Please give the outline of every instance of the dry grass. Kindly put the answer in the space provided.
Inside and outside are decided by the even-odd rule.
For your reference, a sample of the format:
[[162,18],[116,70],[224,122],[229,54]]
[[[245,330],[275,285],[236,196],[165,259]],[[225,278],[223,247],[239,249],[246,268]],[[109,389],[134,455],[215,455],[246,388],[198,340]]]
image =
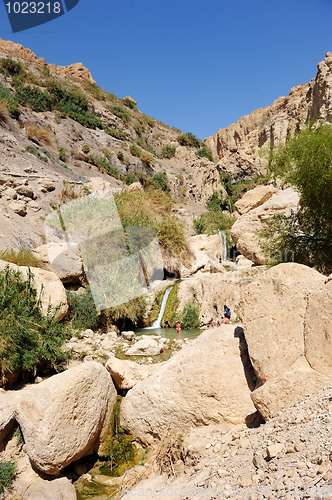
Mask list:
[[4,102],[0,102],[0,124],[3,125],[7,124],[9,122],[10,118],[9,112],[7,107],[5,103]]
[[27,138],[32,141],[40,145],[44,145],[50,147],[54,146],[53,140],[50,134],[46,129],[42,129],[37,126],[38,125],[33,124],[28,127],[27,132]]

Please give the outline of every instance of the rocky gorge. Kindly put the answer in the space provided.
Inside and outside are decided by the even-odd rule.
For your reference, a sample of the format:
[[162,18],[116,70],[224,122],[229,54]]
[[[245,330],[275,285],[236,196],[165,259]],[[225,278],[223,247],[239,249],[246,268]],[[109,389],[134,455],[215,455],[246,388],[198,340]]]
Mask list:
[[[16,272],[28,289],[32,271],[40,318],[52,318],[55,337],[58,328],[65,328],[65,339],[60,348],[67,357],[58,365],[51,361],[47,372],[44,361],[27,370],[7,375],[2,368],[0,399],[0,496],[8,500],[143,498],[288,498],[332,498],[331,418],[332,382],[331,341],[332,279],[310,267],[290,261],[270,268],[260,235],[275,214],[287,215],[300,210],[300,194],[296,189],[272,178],[240,192],[232,214],[223,206],[221,213],[226,227],[212,234],[196,231],[201,215],[214,213],[210,203],[218,192],[224,202],[228,195],[222,172],[230,174],[233,183],[267,173],[266,151],[314,116],[331,121],[332,71],[331,52],[319,63],[316,78],[294,89],[265,110],[258,110],[195,147],[187,141],[193,138],[142,114],[129,96],[121,100],[100,90],[88,70],[80,64],[63,67],[49,64],[24,47],[1,40],[0,61],[9,59],[25,67],[25,77],[32,86],[50,91],[55,83],[71,92],[88,95],[87,105],[100,127],[83,126],[79,119],[53,109],[39,111],[27,104],[17,104],[21,118],[10,117],[6,106],[0,109],[0,185],[1,249],[0,273]],[[76,315],[74,304],[87,292],[87,267],[77,244],[47,243],[43,235],[45,218],[65,204],[99,192],[128,196],[129,208],[122,218],[131,220],[135,199],[144,208],[152,180],[159,186],[146,220],[152,221],[152,213],[159,215],[157,228],[166,217],[181,224],[182,250],[174,254],[175,239],[163,244],[164,276],[149,288],[143,315],[136,321],[130,308],[104,316],[85,303]],[[196,315],[195,338],[189,338],[184,330],[180,339],[152,330],[136,331],[137,326],[151,326],[159,312],[166,289],[172,288],[162,320],[165,327],[173,326],[176,318]],[[24,247],[40,266],[15,264],[1,258]],[[14,97],[18,91],[16,82],[6,73],[0,73],[0,84]],[[231,323],[211,328],[207,326],[211,317],[222,321],[225,303],[231,308]],[[75,326],[72,318],[90,320],[93,312],[97,319],[93,327]],[[2,464],[14,466],[13,483],[6,485]]]

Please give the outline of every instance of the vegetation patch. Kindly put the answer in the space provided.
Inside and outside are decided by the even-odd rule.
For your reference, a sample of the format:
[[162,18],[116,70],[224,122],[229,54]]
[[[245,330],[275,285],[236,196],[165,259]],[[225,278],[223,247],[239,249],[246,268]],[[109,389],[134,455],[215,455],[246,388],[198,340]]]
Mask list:
[[182,312],[182,328],[186,330],[189,329],[194,329],[199,328],[200,324],[199,317],[201,305],[199,302],[195,301],[196,302],[190,302],[186,304],[185,305]]
[[180,317],[180,315],[178,311],[179,301],[177,294],[180,281],[176,281],[169,295],[161,324],[162,328],[167,327],[175,328],[176,322]]
[[1,461],[0,464],[0,493],[4,491],[4,488],[10,488],[15,477],[16,473],[16,466],[14,462],[10,461]]
[[203,148],[203,142],[199,139],[193,134],[189,132],[188,133],[177,136],[177,140],[181,146],[185,146],[192,147],[197,148],[195,149]]
[[29,271],[27,280],[23,281],[19,272],[12,271],[8,266],[0,275],[0,363],[1,385],[6,387],[12,374],[19,371],[19,374],[30,373],[39,366],[56,369],[57,364],[69,358],[69,354],[62,351],[61,347],[66,338],[66,328],[55,321],[55,313],[44,317],[40,314],[39,306],[40,302],[33,285],[33,274]]
[[176,152],[176,147],[169,144],[165,146],[162,151],[162,154],[164,158],[170,159],[175,156]]
[[21,266],[36,267],[43,269],[43,265],[41,261],[36,257],[30,249],[26,248],[22,248],[18,250],[11,249],[7,249],[1,256],[1,260]]

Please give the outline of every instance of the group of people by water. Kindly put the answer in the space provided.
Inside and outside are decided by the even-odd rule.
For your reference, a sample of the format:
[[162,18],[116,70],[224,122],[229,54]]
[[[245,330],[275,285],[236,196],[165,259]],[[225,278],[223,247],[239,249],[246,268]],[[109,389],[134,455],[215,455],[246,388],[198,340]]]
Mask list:
[[[222,324],[230,324],[230,320],[231,312],[229,308],[225,305],[224,306],[224,315],[222,320]],[[211,318],[209,322],[207,324],[207,328],[212,328],[221,326],[221,324],[220,320],[215,321],[214,318]]]

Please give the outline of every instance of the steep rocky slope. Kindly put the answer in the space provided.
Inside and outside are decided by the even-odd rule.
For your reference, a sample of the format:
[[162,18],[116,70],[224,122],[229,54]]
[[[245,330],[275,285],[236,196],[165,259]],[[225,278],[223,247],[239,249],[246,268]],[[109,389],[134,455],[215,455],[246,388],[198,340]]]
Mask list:
[[[319,117],[332,121],[332,52],[327,52],[325,59],[317,65],[317,76],[308,83],[293,87],[287,97],[280,97],[270,106],[253,111],[250,115],[243,116],[235,123],[224,129],[219,129],[216,134],[205,139],[205,143],[209,146],[218,160],[218,168],[226,171],[236,178],[256,175],[263,172],[267,165],[269,148],[280,142],[284,143],[289,133],[294,131],[313,118]],[[265,150],[265,154],[261,153]]]
[[[0,248],[25,246],[36,247],[42,242],[43,220],[50,210],[50,202],[63,201],[73,188],[96,177],[108,182],[107,186],[116,191],[122,189],[126,176],[144,175],[151,177],[158,173],[166,172],[173,197],[178,201],[182,218],[191,224],[193,213],[200,213],[215,190],[222,189],[215,164],[206,157],[198,157],[199,147],[183,146],[177,141],[182,131],[170,127],[140,112],[134,100],[128,96],[122,100],[104,91],[96,85],[89,71],[79,63],[64,67],[48,64],[28,49],[8,41],[0,40],[0,63],[9,59],[9,70],[2,66],[0,74],[1,95],[0,132],[0,195],[1,233]],[[50,104],[50,92],[53,100],[66,93],[61,106],[67,106],[66,99],[75,99],[75,104],[88,103],[83,117],[74,110],[68,111]],[[16,119],[10,116],[7,109],[8,105],[14,99],[20,99]]]

